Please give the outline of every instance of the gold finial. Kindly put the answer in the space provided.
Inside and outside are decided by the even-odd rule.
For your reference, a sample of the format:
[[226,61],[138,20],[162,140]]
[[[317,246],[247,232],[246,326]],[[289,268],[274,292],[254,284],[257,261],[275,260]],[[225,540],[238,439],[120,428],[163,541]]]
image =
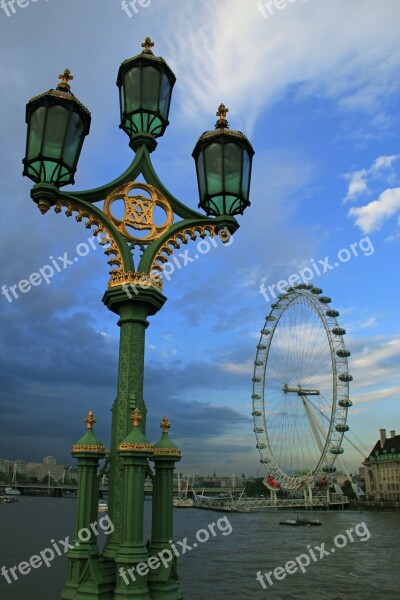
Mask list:
[[219,128],[228,127],[228,122],[226,118],[226,116],[229,111],[229,109],[222,103],[221,103],[217,110],[216,114],[219,118],[216,124],[216,127]]
[[70,91],[70,87],[69,82],[70,81],[74,79],[74,75],[73,77],[69,69],[65,69],[63,73],[58,76],[58,77],[61,81],[57,88],[63,91]]
[[88,431],[93,429],[93,424],[96,423],[96,420],[93,415],[93,411],[89,411],[88,416],[83,420],[86,422]]
[[160,424],[161,430],[162,428],[163,433],[168,433],[169,428],[171,428],[171,424],[169,422],[167,417],[165,415],[161,423]]
[[146,53],[153,54],[152,50],[151,49],[154,45],[150,37],[146,37],[145,42],[140,45],[144,48],[143,53]]
[[131,417],[133,427],[137,427],[139,426],[142,419],[139,409],[136,407]]

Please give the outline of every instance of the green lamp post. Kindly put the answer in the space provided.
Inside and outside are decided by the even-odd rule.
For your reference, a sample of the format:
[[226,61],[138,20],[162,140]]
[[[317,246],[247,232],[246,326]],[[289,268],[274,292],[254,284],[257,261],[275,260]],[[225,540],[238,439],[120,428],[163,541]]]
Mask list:
[[[92,565],[90,570],[75,570],[70,573],[68,598],[126,599],[134,596],[137,600],[167,598],[154,576],[142,579],[140,590],[124,583],[118,573],[118,565],[128,568],[133,556],[128,547],[136,545],[127,534],[127,495],[133,511],[142,516],[141,476],[132,461],[139,460],[126,454],[120,445],[132,434],[131,415],[137,408],[142,418],[133,429],[145,437],[147,410],[143,395],[145,336],[149,316],[156,314],[167,300],[163,292],[163,271],[171,254],[189,241],[218,235],[225,243],[239,226],[235,218],[249,205],[249,192],[253,149],[244,134],[228,128],[225,105],[220,106],[215,130],[202,134],[194,150],[201,207],[207,215],[201,214],[177,200],[162,183],[154,170],[150,156],[166,129],[175,76],[162,58],[152,55],[153,42],[146,37],[141,54],[125,61],[120,66],[117,82],[120,94],[121,129],[129,136],[129,145],[135,153],[132,163],[118,178],[98,188],[76,192],[59,190],[73,181],[84,139],[90,128],[90,113],[71,92],[69,82],[72,78],[69,70],[64,70],[58,87],[30,100],[27,106],[27,141],[23,174],[35,181],[30,195],[43,215],[51,209],[85,223],[102,244],[110,266],[110,279],[102,302],[119,317],[120,339],[117,394],[112,409],[109,488],[109,515],[114,527],[101,556],[95,558],[89,549],[85,560]],[[165,457],[156,462],[157,497],[165,498],[169,508],[157,518],[153,515],[153,547],[157,545],[164,518],[170,523],[172,513],[172,498],[169,489],[174,460],[171,454],[167,468],[168,476],[161,475]],[[99,583],[93,564],[95,559],[107,573],[113,572],[114,586],[112,593]],[[176,598],[180,598],[176,569],[167,576]],[[83,578],[91,582],[91,596],[85,596],[78,592]],[[143,455],[140,459],[142,466],[149,458]],[[137,181],[141,175],[146,183]]]

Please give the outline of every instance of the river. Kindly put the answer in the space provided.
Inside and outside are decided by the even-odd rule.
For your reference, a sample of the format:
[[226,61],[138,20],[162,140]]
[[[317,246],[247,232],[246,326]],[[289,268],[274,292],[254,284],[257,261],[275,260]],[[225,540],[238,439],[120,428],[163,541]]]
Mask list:
[[[179,572],[185,600],[260,600],[264,599],[285,600],[398,600],[400,596],[400,512],[333,512],[307,513],[313,518],[320,518],[322,527],[291,527],[279,525],[280,520],[292,517],[297,513],[281,512],[243,514],[234,513],[226,514],[195,509],[174,509],[176,547],[181,552],[185,545],[177,543],[187,538],[185,554],[178,559]],[[17,582],[10,574],[9,569],[68,536],[72,536],[75,516],[76,500],[72,498],[20,497],[18,504],[0,505],[0,568],[6,566],[11,583],[7,583],[5,575],[0,576],[0,600],[59,600],[66,574],[66,556],[56,556],[49,567],[42,566],[23,576],[16,570]],[[149,536],[151,501],[146,501],[146,515],[145,534]],[[105,536],[102,530],[98,543],[104,543]],[[298,563],[303,563],[303,573]]]

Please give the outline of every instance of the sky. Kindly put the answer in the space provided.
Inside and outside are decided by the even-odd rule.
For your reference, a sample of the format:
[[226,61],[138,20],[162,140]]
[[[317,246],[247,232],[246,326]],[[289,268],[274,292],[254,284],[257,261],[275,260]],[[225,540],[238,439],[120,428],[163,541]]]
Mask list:
[[[183,451],[180,471],[195,473],[263,475],[252,429],[252,378],[258,338],[279,282],[315,264],[322,267],[311,281],[333,299],[350,353],[349,369],[353,377],[348,425],[366,455],[377,441],[379,428],[400,432],[399,325],[400,192],[399,103],[400,48],[398,41],[400,6],[398,0],[314,0],[270,3],[247,0],[193,1],[147,0],[122,7],[120,0],[27,0],[13,6],[0,2],[1,170],[2,221],[0,286],[11,287],[59,256],[75,256],[77,246],[92,236],[82,225],[51,211],[42,217],[29,195],[31,181],[21,176],[26,134],[25,104],[32,97],[57,85],[57,75],[68,67],[74,76],[72,91],[92,112],[92,124],[79,161],[74,191],[106,184],[125,170],[133,157],[126,136],[119,128],[118,90],[115,83],[120,62],[140,52],[146,36],[155,40],[154,53],[167,61],[176,76],[168,128],[152,157],[158,175],[171,192],[183,202],[197,210],[198,192],[192,151],[200,134],[214,127],[216,107],[223,101],[229,108],[229,127],[245,132],[254,148],[250,207],[238,219],[240,227],[228,245],[218,244],[165,281],[166,306],[151,319],[146,334],[145,398],[148,409],[148,439],[158,440],[160,419],[166,414],[172,424],[170,435]],[[115,398],[119,331],[116,317],[100,302],[108,281],[108,264],[99,247],[50,279],[10,302],[4,294],[0,296],[0,372],[1,384],[0,457],[39,461],[51,454],[61,463],[71,462],[70,449],[84,431],[83,419],[91,408],[97,417],[96,435],[109,444],[110,409]],[[344,457],[351,471],[359,467],[363,457],[346,443]]]

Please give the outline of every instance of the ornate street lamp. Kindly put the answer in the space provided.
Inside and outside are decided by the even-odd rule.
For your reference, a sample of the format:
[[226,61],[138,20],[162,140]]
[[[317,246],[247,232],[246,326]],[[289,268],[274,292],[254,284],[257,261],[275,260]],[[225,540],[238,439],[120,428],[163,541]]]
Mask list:
[[[76,192],[61,192],[60,188],[73,180],[84,138],[90,127],[90,114],[71,92],[68,82],[73,78],[68,70],[64,71],[59,87],[33,99],[27,105],[28,127],[24,174],[35,181],[30,195],[44,215],[52,206],[55,211],[85,222],[104,247],[111,269],[108,287],[103,297],[104,305],[119,316],[120,342],[117,397],[112,409],[111,445],[109,455],[109,516],[114,526],[101,556],[90,544],[90,552],[82,548],[71,554],[68,581],[62,595],[63,600],[81,600],[90,588],[91,597],[100,600],[156,599],[175,600],[183,599],[175,566],[154,568],[151,573],[129,581],[126,573],[157,553],[159,548],[166,549],[165,531],[172,538],[172,486],[174,465],[181,453],[168,439],[169,422],[164,418],[162,439],[153,447],[145,441],[147,411],[143,396],[144,353],[147,318],[160,310],[166,300],[163,290],[163,272],[170,255],[190,240],[216,235],[225,243],[239,226],[234,216],[248,207],[252,156],[255,152],[244,134],[230,130],[226,118],[227,109],[220,105],[216,130],[202,135],[194,150],[199,187],[200,205],[207,215],[197,212],[176,199],[157,177],[150,156],[167,127],[170,103],[175,77],[164,60],[152,54],[153,42],[147,37],[141,54],[122,63],[116,80],[120,91],[121,127],[129,136],[135,156],[127,170],[116,179],[98,188]],[[139,543],[143,521],[143,481],[145,464],[152,452],[156,470],[153,498],[154,507],[152,539],[150,544]],[[78,510],[78,522],[83,522],[97,504],[98,485],[94,491],[81,492]],[[133,432],[131,422],[132,412],[135,416]],[[146,183],[138,182],[141,175]]]
[[88,109],[71,93],[69,82],[73,77],[67,68],[60,77],[61,81],[56,90],[52,89],[31,99],[28,103],[26,109],[26,122],[28,126],[28,132],[23,174],[29,177],[36,183],[50,183],[59,187],[74,183],[74,176],[85,136],[89,133],[91,118]]
[[169,123],[168,119],[172,90],[176,80],[175,76],[169,67],[163,59],[154,55],[151,49],[155,44],[147,37],[142,45],[144,49],[142,53],[122,63],[119,70],[117,82],[120,92],[120,104],[121,122],[120,127],[127,133],[131,140],[130,144],[133,150],[137,149],[144,139],[151,139],[151,148],[155,148],[154,139],[163,135]]
[[230,130],[226,116],[229,109],[221,103],[216,114],[219,118],[216,124],[216,129],[205,133],[200,137],[193,152],[196,166],[200,199],[199,206],[209,215],[232,215],[243,214],[244,209],[250,205],[249,196],[252,159],[254,151],[246,136],[242,132]]

